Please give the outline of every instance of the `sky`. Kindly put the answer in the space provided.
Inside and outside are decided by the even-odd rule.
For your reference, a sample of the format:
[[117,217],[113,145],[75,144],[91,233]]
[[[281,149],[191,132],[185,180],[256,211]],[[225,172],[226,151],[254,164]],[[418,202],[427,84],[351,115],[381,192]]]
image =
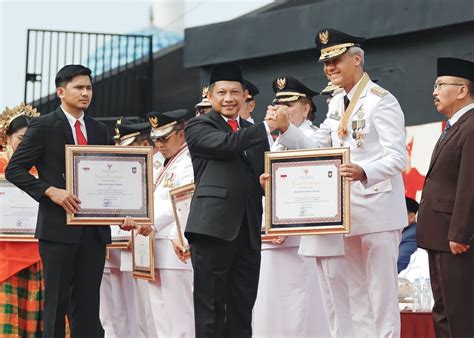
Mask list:
[[[151,0],[123,0],[119,1],[101,0],[72,0],[50,1],[31,0],[27,1],[19,0],[0,0],[0,110],[7,106],[12,107],[22,102],[24,95],[24,83],[26,67],[26,42],[28,29],[65,30],[87,32],[128,33],[136,31],[149,26],[150,16]],[[160,18],[165,29],[173,29],[177,21],[182,21],[184,27],[192,27],[212,23],[229,20],[273,2],[272,0],[155,0],[155,7],[166,9],[167,16]],[[173,11],[173,5],[181,3],[179,8]]]

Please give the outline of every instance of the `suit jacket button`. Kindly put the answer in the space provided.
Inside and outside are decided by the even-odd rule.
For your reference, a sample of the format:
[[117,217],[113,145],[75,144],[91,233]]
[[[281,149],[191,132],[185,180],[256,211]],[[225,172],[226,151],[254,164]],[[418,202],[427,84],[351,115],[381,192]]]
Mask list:
[[375,187],[374,190],[376,192],[378,192],[378,187]]
[[421,199],[420,204],[424,204],[424,199]]
[[425,182],[429,182],[430,180],[430,178],[426,178]]

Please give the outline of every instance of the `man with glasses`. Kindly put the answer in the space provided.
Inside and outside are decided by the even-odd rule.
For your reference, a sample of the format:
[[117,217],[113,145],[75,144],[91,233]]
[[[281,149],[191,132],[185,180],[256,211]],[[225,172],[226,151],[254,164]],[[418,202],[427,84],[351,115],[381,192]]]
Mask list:
[[150,112],[147,116],[151,125],[151,139],[155,144],[156,148],[163,156],[165,160],[161,169],[154,178],[154,222],[153,227],[155,240],[154,245],[155,281],[149,281],[147,290],[150,303],[151,318],[146,319],[148,335],[155,337],[192,337],[194,333],[194,318],[192,294],[192,266],[181,257],[176,257],[171,240],[177,237],[176,226],[169,194],[170,190],[193,182],[193,171],[190,154],[185,142],[184,129],[187,111],[182,109],[168,112]]
[[398,248],[402,230],[407,224],[403,182],[401,174],[407,163],[403,113],[398,102],[394,96],[373,82],[364,71],[364,52],[362,46],[365,39],[327,28],[320,30],[316,36],[316,46],[320,53],[319,61],[324,63],[324,72],[333,85],[341,86],[342,90],[336,93],[329,104],[327,117],[313,138],[308,138],[295,126],[288,121],[288,108],[284,106],[270,106],[267,112],[268,123],[281,131],[280,143],[289,148],[350,147],[351,163],[341,165],[340,174],[351,183],[351,232],[345,236],[339,235],[310,236],[307,243],[311,240],[314,248],[333,242],[319,259],[318,268],[321,289],[332,336],[381,337],[396,337],[400,335],[400,318],[397,291],[398,284],[397,275]]
[[474,163],[474,62],[452,58],[440,58],[437,62],[437,77],[434,87],[433,95],[435,108],[449,119],[435,147],[426,177],[419,209],[416,239],[419,246],[428,250],[431,283],[435,303],[432,311],[436,337],[474,337],[474,324],[472,313],[474,306],[474,252],[472,248],[474,241],[474,177],[472,171]]

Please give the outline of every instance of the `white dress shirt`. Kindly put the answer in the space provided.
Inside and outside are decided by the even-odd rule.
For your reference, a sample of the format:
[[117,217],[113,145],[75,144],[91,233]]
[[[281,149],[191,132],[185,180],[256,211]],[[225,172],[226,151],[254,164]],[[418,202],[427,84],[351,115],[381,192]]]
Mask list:
[[450,125],[452,126],[468,111],[472,109],[474,109],[474,103],[471,103],[456,112],[449,120]]
[[61,108],[63,111],[71,127],[72,132],[75,143],[76,144],[78,144],[75,128],[75,124],[78,119],[81,125],[80,127],[83,134],[87,141],[87,138],[88,140],[86,128],[84,120],[84,112],[79,118],[75,118],[72,114],[68,113],[61,105]]

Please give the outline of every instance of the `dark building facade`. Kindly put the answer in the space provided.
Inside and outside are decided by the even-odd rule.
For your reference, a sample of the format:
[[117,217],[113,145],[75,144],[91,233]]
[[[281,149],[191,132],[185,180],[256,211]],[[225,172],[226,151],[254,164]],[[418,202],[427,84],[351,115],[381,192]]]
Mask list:
[[[382,86],[392,92],[399,100],[405,113],[406,125],[414,125],[442,120],[442,116],[435,111],[432,100],[433,83],[436,77],[436,57],[457,57],[474,60],[474,2],[470,0],[441,1],[437,0],[329,0],[325,1],[290,1],[277,4],[231,21],[188,29],[185,31],[184,54],[184,67],[189,68],[198,68],[201,85],[207,83],[210,67],[215,64],[232,61],[241,63],[245,76],[259,87],[261,93],[256,97],[257,107],[254,113],[257,120],[262,119],[267,105],[271,102],[274,96],[270,83],[279,75],[288,75],[296,77],[315,90],[321,90],[327,83],[314,43],[315,33],[321,28],[330,27],[368,38],[364,48],[366,52],[365,67],[371,77],[377,79]],[[327,110],[324,97],[315,98],[318,109],[316,124],[322,121]]]

